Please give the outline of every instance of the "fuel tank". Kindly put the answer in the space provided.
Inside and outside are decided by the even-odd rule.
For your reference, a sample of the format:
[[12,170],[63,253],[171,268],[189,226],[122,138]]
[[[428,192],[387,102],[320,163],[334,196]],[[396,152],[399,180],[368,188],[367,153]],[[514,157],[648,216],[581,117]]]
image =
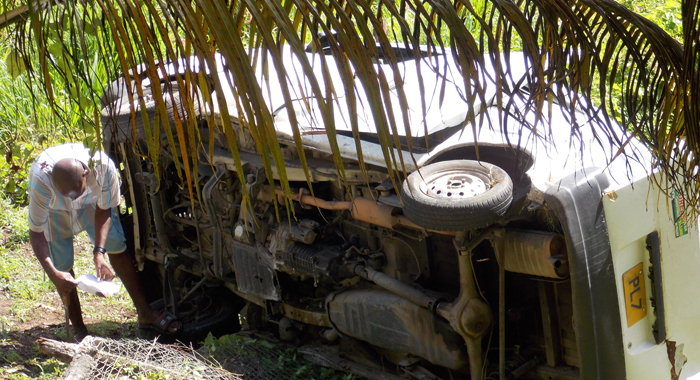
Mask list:
[[329,296],[328,307],[331,322],[342,333],[380,347],[399,352],[409,353],[423,358],[434,364],[452,369],[459,369],[469,366],[464,340],[450,327],[448,322],[427,310],[392,293],[381,289],[360,289],[347,291]]

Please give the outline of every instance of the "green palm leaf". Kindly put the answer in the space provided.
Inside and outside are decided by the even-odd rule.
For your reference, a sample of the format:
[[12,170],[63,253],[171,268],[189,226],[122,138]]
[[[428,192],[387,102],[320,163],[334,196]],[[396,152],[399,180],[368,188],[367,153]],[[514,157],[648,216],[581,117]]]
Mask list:
[[[52,107],[67,121],[71,120],[54,92],[56,81],[77,87],[86,98],[99,99],[103,84],[115,79],[119,72],[137,84],[135,93],[128,96],[133,105],[136,96],[143,105],[142,81],[157,83],[166,75],[165,61],[192,56],[172,80],[185,90],[185,109],[192,110],[198,87],[207,106],[220,109],[220,122],[241,181],[245,183],[239,152],[242,136],[250,136],[262,159],[268,180],[278,179],[284,193],[291,195],[283,157],[268,100],[270,82],[279,82],[291,129],[291,135],[310,188],[312,183],[301,135],[300,121],[293,110],[297,101],[315,117],[313,123],[327,133],[339,180],[345,180],[343,156],[337,141],[340,121],[350,126],[361,167],[365,171],[358,118],[360,107],[369,110],[392,182],[397,186],[410,163],[398,152],[403,148],[416,150],[410,132],[428,125],[411,125],[406,111],[410,96],[421,96],[421,114],[427,114],[426,95],[433,91],[442,104],[446,82],[459,79],[464,85],[463,101],[472,105],[462,126],[476,132],[488,122],[481,114],[489,91],[494,93],[500,116],[490,123],[501,123],[507,115],[524,116],[519,104],[525,104],[535,119],[522,124],[521,137],[534,132],[547,136],[553,98],[561,99],[558,106],[569,110],[572,135],[580,135],[589,118],[604,121],[594,132],[599,144],[614,147],[619,154],[635,154],[627,149],[629,140],[637,138],[653,151],[656,166],[665,172],[670,183],[697,210],[700,192],[695,178],[700,150],[700,129],[688,127],[698,125],[698,51],[698,3],[683,1],[683,45],[650,21],[613,1],[471,1],[295,0],[197,1],[147,0],[142,2],[99,0],[95,2],[61,3],[33,1],[26,5],[3,1],[0,23],[13,36],[18,52],[26,59],[27,77],[42,83]],[[195,122],[169,124],[165,112],[167,91],[153,85],[157,123],[146,123],[149,159],[158,163],[162,143],[166,141],[170,155],[183,157],[183,168],[176,168],[193,195],[200,147],[207,146],[212,154],[213,136],[202,142]],[[406,47],[416,61],[423,58],[418,47],[425,46],[434,65],[441,51],[451,50],[458,71],[452,78],[440,77],[436,89],[425,88],[426,66],[422,65],[411,79],[396,70],[390,76],[374,63],[380,60],[397,69],[399,60],[391,48],[396,44]],[[329,64],[323,54],[314,62],[305,55],[306,44],[321,49],[319,32],[325,32],[329,54],[333,57],[340,80],[332,84]],[[508,70],[515,51],[522,51],[531,75],[519,83]],[[197,60],[212,69],[221,69],[227,74],[225,83],[215,75],[205,77],[189,74],[191,64]],[[80,109],[82,120],[94,120],[101,103],[96,100]],[[74,72],[64,69],[51,51],[69,51]],[[51,33],[51,26],[66,19],[69,25],[90,25],[88,29],[72,27],[57,36]],[[407,94],[404,85],[408,80],[418,82],[421,94]],[[629,133],[621,135],[605,125],[616,119]],[[100,76],[90,75],[83,62],[98,62]],[[90,48],[92,36],[80,30],[94,30],[100,49]],[[285,67],[285,53],[295,57],[299,66]],[[398,125],[408,126],[406,141],[399,140]],[[226,59],[227,67],[217,68],[216,51]],[[234,93],[233,104],[228,104],[224,92]],[[579,94],[593,101],[580,102]],[[663,191],[671,191],[667,184],[660,184]]]

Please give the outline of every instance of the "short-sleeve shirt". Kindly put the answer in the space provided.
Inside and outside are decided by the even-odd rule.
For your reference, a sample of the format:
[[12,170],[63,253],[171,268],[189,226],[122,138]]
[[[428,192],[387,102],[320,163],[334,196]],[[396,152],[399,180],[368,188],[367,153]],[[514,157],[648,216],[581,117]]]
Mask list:
[[[76,235],[95,223],[94,218],[96,206],[105,209],[117,207],[120,201],[120,186],[118,172],[113,162],[104,152],[98,151],[91,157],[89,149],[80,144],[65,144],[49,148],[40,154],[30,168],[28,188],[29,202],[29,227],[31,231],[43,232],[48,241],[56,241]],[[86,181],[86,190],[81,196],[73,200],[60,194],[53,185],[52,172],[55,163],[66,158],[74,158],[87,166],[90,170]]]

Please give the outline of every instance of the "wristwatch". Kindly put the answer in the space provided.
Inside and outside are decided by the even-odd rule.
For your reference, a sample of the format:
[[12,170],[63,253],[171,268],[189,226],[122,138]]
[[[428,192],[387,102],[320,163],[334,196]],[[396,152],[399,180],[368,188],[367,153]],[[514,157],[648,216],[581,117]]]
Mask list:
[[95,246],[93,250],[93,255],[99,252],[99,253],[106,254],[106,249],[103,247],[99,247]]

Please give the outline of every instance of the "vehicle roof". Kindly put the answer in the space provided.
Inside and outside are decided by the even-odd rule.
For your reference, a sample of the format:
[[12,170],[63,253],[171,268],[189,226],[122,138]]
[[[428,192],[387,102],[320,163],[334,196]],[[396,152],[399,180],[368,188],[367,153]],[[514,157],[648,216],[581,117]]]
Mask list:
[[[509,112],[499,111],[495,97],[497,84],[492,78],[493,68],[487,64],[479,73],[484,96],[470,101],[465,94],[472,82],[466,83],[450,52],[425,57],[418,61],[411,59],[396,64],[395,69],[390,65],[377,63],[374,68],[387,79],[390,103],[383,104],[386,113],[390,104],[399,136],[411,135],[413,139],[422,139],[427,135],[464,125],[471,109],[477,114],[478,127],[453,128],[445,141],[430,148],[427,154],[394,149],[395,157],[403,156],[403,167],[410,173],[456,145],[464,146],[483,145],[521,149],[533,158],[533,164],[527,171],[535,186],[543,191],[561,178],[583,169],[597,168],[608,172],[618,188],[648,175],[652,167],[652,157],[648,150],[611,120],[605,123],[581,112],[570,112],[558,104],[544,104],[543,120],[536,123],[534,111],[516,97],[503,98]],[[304,144],[309,148],[331,153],[332,149],[315,99],[309,79],[303,75],[302,62],[285,47],[282,55],[287,81],[291,90],[293,109]],[[332,88],[333,107],[335,128],[339,133],[336,140],[343,158],[357,160],[356,142],[352,136],[351,120],[340,72],[332,56],[306,52],[306,58],[314,71],[320,89]],[[293,131],[274,64],[257,64],[256,72],[267,107],[271,111],[279,139],[293,141]],[[358,132],[370,135],[377,134],[371,106],[361,82],[356,75],[354,84],[357,109]],[[507,72],[512,83],[498,83],[502,87],[512,88],[528,74],[527,62],[523,53],[511,53],[508,57]],[[375,141],[361,141],[364,162],[387,167],[381,147]],[[232,89],[224,85],[224,95],[229,113],[234,117],[238,115]],[[225,58],[216,54],[217,70],[223,83],[234,83],[227,75]],[[407,98],[407,107],[400,106],[395,77],[400,78]],[[177,69],[171,64],[167,66],[168,73],[183,72],[187,64],[182,59]],[[600,134],[603,129],[617,138],[611,142]],[[201,70],[194,59],[190,61],[193,70]],[[577,126],[572,133],[572,117],[577,119]],[[218,102],[214,101],[214,112],[219,113]],[[326,87],[325,78],[329,78],[332,86]],[[397,157],[393,166],[401,168]],[[409,123],[404,124],[404,111]],[[579,97],[577,102],[587,101]],[[423,117],[423,103],[426,111]]]

